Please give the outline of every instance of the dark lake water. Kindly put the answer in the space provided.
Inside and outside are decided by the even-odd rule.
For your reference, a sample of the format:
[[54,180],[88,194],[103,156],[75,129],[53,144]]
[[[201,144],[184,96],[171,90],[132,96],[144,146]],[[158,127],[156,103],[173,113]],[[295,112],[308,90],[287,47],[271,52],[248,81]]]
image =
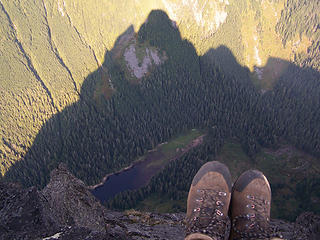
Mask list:
[[93,195],[98,198],[102,202],[106,201],[110,198],[123,191],[128,190],[132,190],[140,188],[146,185],[154,175],[158,173],[162,169],[163,165],[159,164],[150,164],[160,160],[164,155],[160,152],[155,151],[148,154],[145,160],[136,164],[131,168],[127,170],[109,176],[105,182],[101,185],[92,190]]

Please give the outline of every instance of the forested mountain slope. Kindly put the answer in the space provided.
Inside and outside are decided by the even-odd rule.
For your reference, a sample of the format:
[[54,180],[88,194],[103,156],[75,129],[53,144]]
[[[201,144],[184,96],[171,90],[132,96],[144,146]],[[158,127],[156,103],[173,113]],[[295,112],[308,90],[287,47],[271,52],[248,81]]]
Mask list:
[[[203,56],[198,56],[196,50],[190,42],[182,39],[179,30],[164,12],[159,10],[150,12],[147,20],[135,35],[130,26],[118,39],[113,48],[105,54],[105,62],[84,80],[80,92],[81,98],[75,103],[65,108],[47,121],[39,132],[32,146],[23,159],[17,163],[6,172],[5,179],[13,181],[17,180],[28,186],[33,185],[44,186],[48,180],[49,172],[61,162],[65,162],[76,176],[91,184],[96,183],[106,174],[129,165],[133,160],[158,144],[183,131],[194,127],[207,129],[209,137],[206,144],[181,160],[170,164],[161,175],[155,178],[146,189],[146,194],[162,191],[178,199],[183,197],[196,170],[204,162],[214,158],[228,138],[238,138],[245,152],[253,159],[262,147],[275,147],[281,138],[285,138],[294,145],[315,155],[319,155],[319,96],[319,72],[309,68],[301,68],[283,60],[270,58],[269,62],[278,62],[287,66],[279,75],[279,79],[273,90],[263,94],[250,81],[250,71],[238,64],[231,51],[223,46],[211,50]],[[135,68],[140,69],[145,61],[149,61],[148,72],[137,78],[131,60],[136,58],[139,64]],[[228,57],[222,60],[231,65],[230,71],[220,65],[222,61],[216,59],[222,54]],[[130,60],[126,58],[126,54],[130,54]]]
[[302,66],[308,66],[319,70],[319,1],[307,2],[300,0],[276,0],[272,1],[238,0],[213,1],[199,0],[176,1],[172,0],[153,1],[125,1],[93,0],[78,2],[69,0],[17,1],[0,0],[1,33],[0,62],[1,66],[0,105],[1,112],[0,121],[1,130],[0,147],[1,170],[2,176],[12,164],[22,158],[31,146],[39,130],[50,117],[79,100],[80,90],[84,81],[89,74],[99,68],[104,61],[105,51],[112,49],[117,38],[131,25],[137,31],[152,9],[162,9],[168,14],[174,25],[179,28],[182,38],[186,38],[193,44],[198,55],[218,56],[223,63],[219,65],[228,68],[224,55],[211,55],[209,50],[224,45],[230,50],[240,64],[249,68],[253,73],[251,77],[256,85],[265,89],[270,89],[279,76],[274,69],[274,65],[267,65],[270,56],[296,62]]
[[238,139],[246,153],[254,160],[261,147],[275,147],[282,139],[317,157],[320,157],[320,126],[319,21],[317,13],[320,8],[317,2],[305,5],[303,1],[257,1],[251,0],[231,1],[198,1],[192,0],[180,2],[171,0],[130,2],[92,0],[83,2],[45,0],[38,2],[0,0],[1,37],[0,134],[0,152],[1,170],[5,180],[18,181],[28,186],[35,185],[42,187],[48,182],[49,172],[61,162],[65,162],[73,173],[88,184],[95,184],[106,174],[127,166],[134,160],[150,149],[187,129],[202,128],[208,132],[208,143],[181,161],[169,165],[151,184],[157,181],[164,182],[169,175],[174,179],[179,179],[174,184],[163,187],[165,192],[177,190],[177,198],[184,196],[185,190],[200,164],[214,157],[221,149],[226,139],[233,138]]

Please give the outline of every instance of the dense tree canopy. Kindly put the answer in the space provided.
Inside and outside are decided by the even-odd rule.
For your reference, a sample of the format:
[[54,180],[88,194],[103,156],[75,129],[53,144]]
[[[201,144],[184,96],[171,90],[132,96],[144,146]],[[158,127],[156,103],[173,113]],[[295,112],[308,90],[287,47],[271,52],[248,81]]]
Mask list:
[[[287,61],[288,66],[282,74],[272,90],[263,93],[255,87],[250,79],[248,69],[239,65],[230,51],[225,46],[209,51],[207,55],[199,56],[191,43],[181,38],[179,31],[163,11],[151,11],[148,20],[141,27],[137,34],[136,41],[147,44],[166,53],[166,59],[163,64],[152,68],[146,76],[133,84],[126,77],[127,73],[112,51],[106,53],[106,61],[99,69],[88,76],[82,86],[79,101],[69,106],[49,119],[42,127],[32,146],[22,160],[13,165],[4,176],[5,180],[18,181],[27,186],[33,185],[44,186],[48,181],[50,171],[60,162],[66,162],[73,173],[88,184],[97,183],[104,175],[127,166],[135,159],[162,142],[186,129],[197,128],[207,129],[208,136],[204,145],[184,156],[182,160],[170,163],[159,175],[152,179],[147,187],[132,194],[124,193],[108,205],[119,208],[130,207],[147,195],[156,192],[162,192],[175,199],[184,198],[190,182],[197,169],[205,162],[213,159],[221,148],[226,138],[238,138],[248,155],[254,158],[262,146],[274,147],[280,138],[284,138],[295,146],[316,156],[320,156],[320,73],[312,67],[300,67]],[[111,78],[113,86],[107,86],[112,93],[107,96],[98,90],[107,82],[106,76]],[[222,69],[219,63],[219,60],[232,63],[230,70]]]

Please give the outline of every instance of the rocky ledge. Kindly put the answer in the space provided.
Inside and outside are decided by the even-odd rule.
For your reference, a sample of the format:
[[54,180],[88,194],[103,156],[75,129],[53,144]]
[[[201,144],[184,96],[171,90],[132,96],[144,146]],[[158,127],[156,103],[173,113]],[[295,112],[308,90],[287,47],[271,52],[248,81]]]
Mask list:
[[[0,239],[17,239],[21,240],[38,239],[48,240],[53,239],[67,240],[80,239],[92,240],[113,239],[173,239],[175,240],[184,239],[184,213],[170,214],[162,214],[139,212],[135,211],[117,212],[111,211],[102,206],[96,198],[90,193],[89,189],[83,182],[72,175],[62,163],[59,167],[51,172],[51,179],[49,183],[42,191],[38,191],[35,187],[24,189],[17,184],[9,183],[0,183]],[[320,235],[320,217],[311,213],[304,213],[297,218],[295,222],[291,223],[280,220],[272,220],[271,223],[273,228],[277,231],[281,232],[284,238],[289,240],[298,239],[304,240],[308,239],[313,240],[318,239]]]

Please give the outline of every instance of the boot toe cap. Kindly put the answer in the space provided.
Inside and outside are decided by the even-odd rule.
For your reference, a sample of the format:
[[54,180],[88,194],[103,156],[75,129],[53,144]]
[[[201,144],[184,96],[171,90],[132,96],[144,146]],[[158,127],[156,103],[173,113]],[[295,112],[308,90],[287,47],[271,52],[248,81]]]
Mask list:
[[210,172],[217,172],[221,174],[224,178],[228,186],[230,192],[231,192],[232,184],[231,175],[229,170],[227,166],[224,164],[217,161],[210,161],[212,162],[208,162],[201,167],[198,172],[194,178],[192,182],[192,185],[195,186],[200,180],[203,176]]

